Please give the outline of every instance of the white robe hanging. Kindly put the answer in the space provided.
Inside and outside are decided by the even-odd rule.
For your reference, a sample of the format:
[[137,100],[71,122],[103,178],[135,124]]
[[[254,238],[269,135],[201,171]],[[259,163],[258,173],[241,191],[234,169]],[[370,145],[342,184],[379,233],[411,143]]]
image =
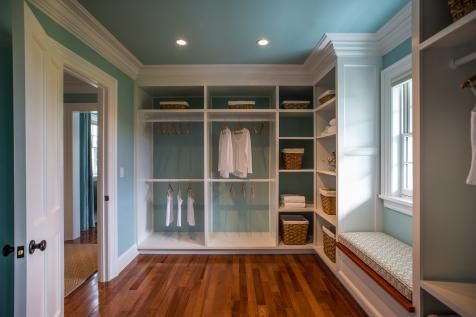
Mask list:
[[219,145],[219,149],[218,170],[221,177],[225,178],[229,178],[230,173],[234,171],[233,159],[233,155],[232,138],[230,129],[226,128],[220,132]]
[[168,190],[167,193],[167,199],[166,214],[166,218],[165,225],[168,227],[172,224],[174,220],[173,209],[173,192],[172,190]]
[[245,128],[238,130],[233,132],[232,136],[233,156],[233,161],[234,165],[233,174],[234,175],[241,178],[246,178],[248,175],[248,173],[252,173],[252,154],[251,139],[249,130]]
[[182,206],[183,200],[181,194],[181,192],[180,187],[177,194],[177,220],[176,225],[177,227],[181,227],[182,226],[181,222],[182,218]]
[[471,136],[472,156],[472,160],[470,170],[466,181],[468,185],[476,185],[476,105],[475,107],[471,113]]
[[189,191],[187,202],[187,221],[190,227],[191,226],[195,226],[195,222],[194,203],[194,198],[192,193],[190,192]]

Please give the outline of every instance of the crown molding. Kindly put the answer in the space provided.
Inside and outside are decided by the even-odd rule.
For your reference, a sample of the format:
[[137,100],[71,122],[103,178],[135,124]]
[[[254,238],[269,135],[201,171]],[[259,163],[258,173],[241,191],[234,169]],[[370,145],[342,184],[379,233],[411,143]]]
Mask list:
[[164,85],[211,85],[215,84],[220,85],[239,85],[258,84],[262,85],[293,84],[304,84],[306,85],[311,83],[310,75],[303,65],[260,65],[238,64],[221,64],[201,65],[196,64],[194,65],[146,65],[141,68],[137,80],[139,86]]
[[381,54],[384,55],[391,51],[403,42],[412,36],[411,31],[412,27],[411,14],[411,2],[409,2],[394,16],[384,25],[375,33],[380,43]]
[[99,22],[77,1],[73,0],[28,0],[57,23],[84,43],[94,50],[127,75],[134,79],[138,76],[140,67],[142,67],[142,63],[126,48]]

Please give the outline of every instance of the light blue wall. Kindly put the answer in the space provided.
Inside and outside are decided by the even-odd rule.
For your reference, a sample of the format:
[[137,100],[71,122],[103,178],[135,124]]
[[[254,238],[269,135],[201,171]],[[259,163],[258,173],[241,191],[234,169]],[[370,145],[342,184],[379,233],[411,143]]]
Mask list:
[[388,234],[412,246],[412,217],[393,210],[388,208],[384,208],[383,221],[383,231]]
[[80,56],[98,67],[116,79],[118,83],[118,168],[122,167],[126,170],[123,178],[119,178],[118,183],[118,251],[119,256],[135,243],[135,220],[133,175],[134,165],[134,148],[133,144],[134,132],[134,81],[129,77],[101,56],[70,33],[57,24],[50,18],[32,5],[31,7],[35,15],[50,37],[54,39]]
[[384,69],[390,66],[404,57],[412,53],[412,47],[411,38],[409,38],[403,42],[398,46],[383,56],[383,69]]
[[[14,227],[13,216],[13,122],[13,92],[12,83],[13,79],[12,62],[11,12],[11,0],[0,0],[0,111],[0,220],[0,249],[6,244],[14,245],[13,229]],[[13,283],[14,257],[13,254],[8,257],[4,257],[0,255],[0,316],[12,316],[13,312]]]

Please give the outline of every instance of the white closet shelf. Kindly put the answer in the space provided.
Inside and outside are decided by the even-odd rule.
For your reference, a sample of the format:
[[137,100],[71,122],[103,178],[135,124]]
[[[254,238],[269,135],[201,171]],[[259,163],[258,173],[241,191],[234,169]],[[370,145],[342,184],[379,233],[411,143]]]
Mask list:
[[336,101],[336,97],[334,97],[316,108],[315,111],[328,111],[335,110]]
[[208,244],[207,247],[212,248],[240,249],[251,249],[274,248],[276,247],[276,234],[273,232],[213,232],[209,234]]
[[205,110],[201,109],[179,110],[172,110],[150,109],[146,109],[138,111],[142,116],[142,120],[145,122],[203,122]]
[[315,211],[318,216],[323,219],[328,223],[333,225],[335,228],[337,221],[337,216],[335,215],[329,215],[324,212],[321,208],[317,208]]
[[462,316],[476,316],[476,283],[440,282],[442,281],[421,281],[420,286],[426,291],[453,310],[453,311]]
[[280,169],[279,172],[284,173],[307,173],[314,172],[314,169]]
[[195,249],[201,249],[205,248],[204,237],[204,232],[153,232],[141,242],[139,243],[138,248],[140,250],[159,250],[180,249],[184,250]]
[[279,137],[279,140],[312,140],[315,138],[311,136],[312,137]]
[[155,179],[151,178],[149,179],[143,179],[144,182],[155,182],[159,183],[172,182],[204,182],[204,179],[199,178],[183,179],[179,178],[177,179],[171,178],[167,178],[161,179],[163,178]]
[[423,42],[419,46],[420,50],[424,50],[429,49],[434,47],[441,48],[448,48],[461,46],[461,45],[466,43],[470,43],[474,41],[476,25],[476,11],[473,12],[465,16],[459,20],[451,24],[442,30],[438,32]]
[[317,169],[316,171],[317,173],[326,175],[335,176],[337,175],[337,172],[333,171],[326,170],[322,169]]
[[337,271],[336,267],[336,263],[332,262],[327,256],[324,251],[323,246],[319,246],[314,246],[314,249],[319,256],[332,272],[336,273]]
[[335,133],[331,133],[329,134],[323,134],[319,136],[316,137],[316,139],[323,139],[336,137],[337,134]]
[[274,179],[209,179],[209,182],[226,183],[236,182],[237,183],[247,183],[251,182],[260,183],[266,183],[273,182],[276,180]]
[[214,109],[212,110],[207,110],[208,116],[209,121],[213,121],[220,122],[228,121],[232,122],[241,121],[251,122],[256,121],[258,122],[263,121],[276,121],[276,110],[272,109],[244,109],[230,110]]
[[314,204],[312,203],[306,203],[306,207],[302,208],[288,208],[281,205],[280,206],[278,209],[279,212],[313,212],[314,210]]

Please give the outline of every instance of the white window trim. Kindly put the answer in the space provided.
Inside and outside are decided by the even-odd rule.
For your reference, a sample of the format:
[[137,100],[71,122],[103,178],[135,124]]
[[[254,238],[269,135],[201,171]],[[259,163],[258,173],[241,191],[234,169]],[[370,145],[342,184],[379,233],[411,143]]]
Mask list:
[[406,77],[412,76],[412,63],[410,54],[381,72],[381,102],[382,102],[381,117],[381,195],[378,196],[383,200],[385,207],[389,208],[408,215],[412,215],[413,203],[413,198],[402,196],[392,188],[392,155],[394,154],[392,150],[392,84]]

